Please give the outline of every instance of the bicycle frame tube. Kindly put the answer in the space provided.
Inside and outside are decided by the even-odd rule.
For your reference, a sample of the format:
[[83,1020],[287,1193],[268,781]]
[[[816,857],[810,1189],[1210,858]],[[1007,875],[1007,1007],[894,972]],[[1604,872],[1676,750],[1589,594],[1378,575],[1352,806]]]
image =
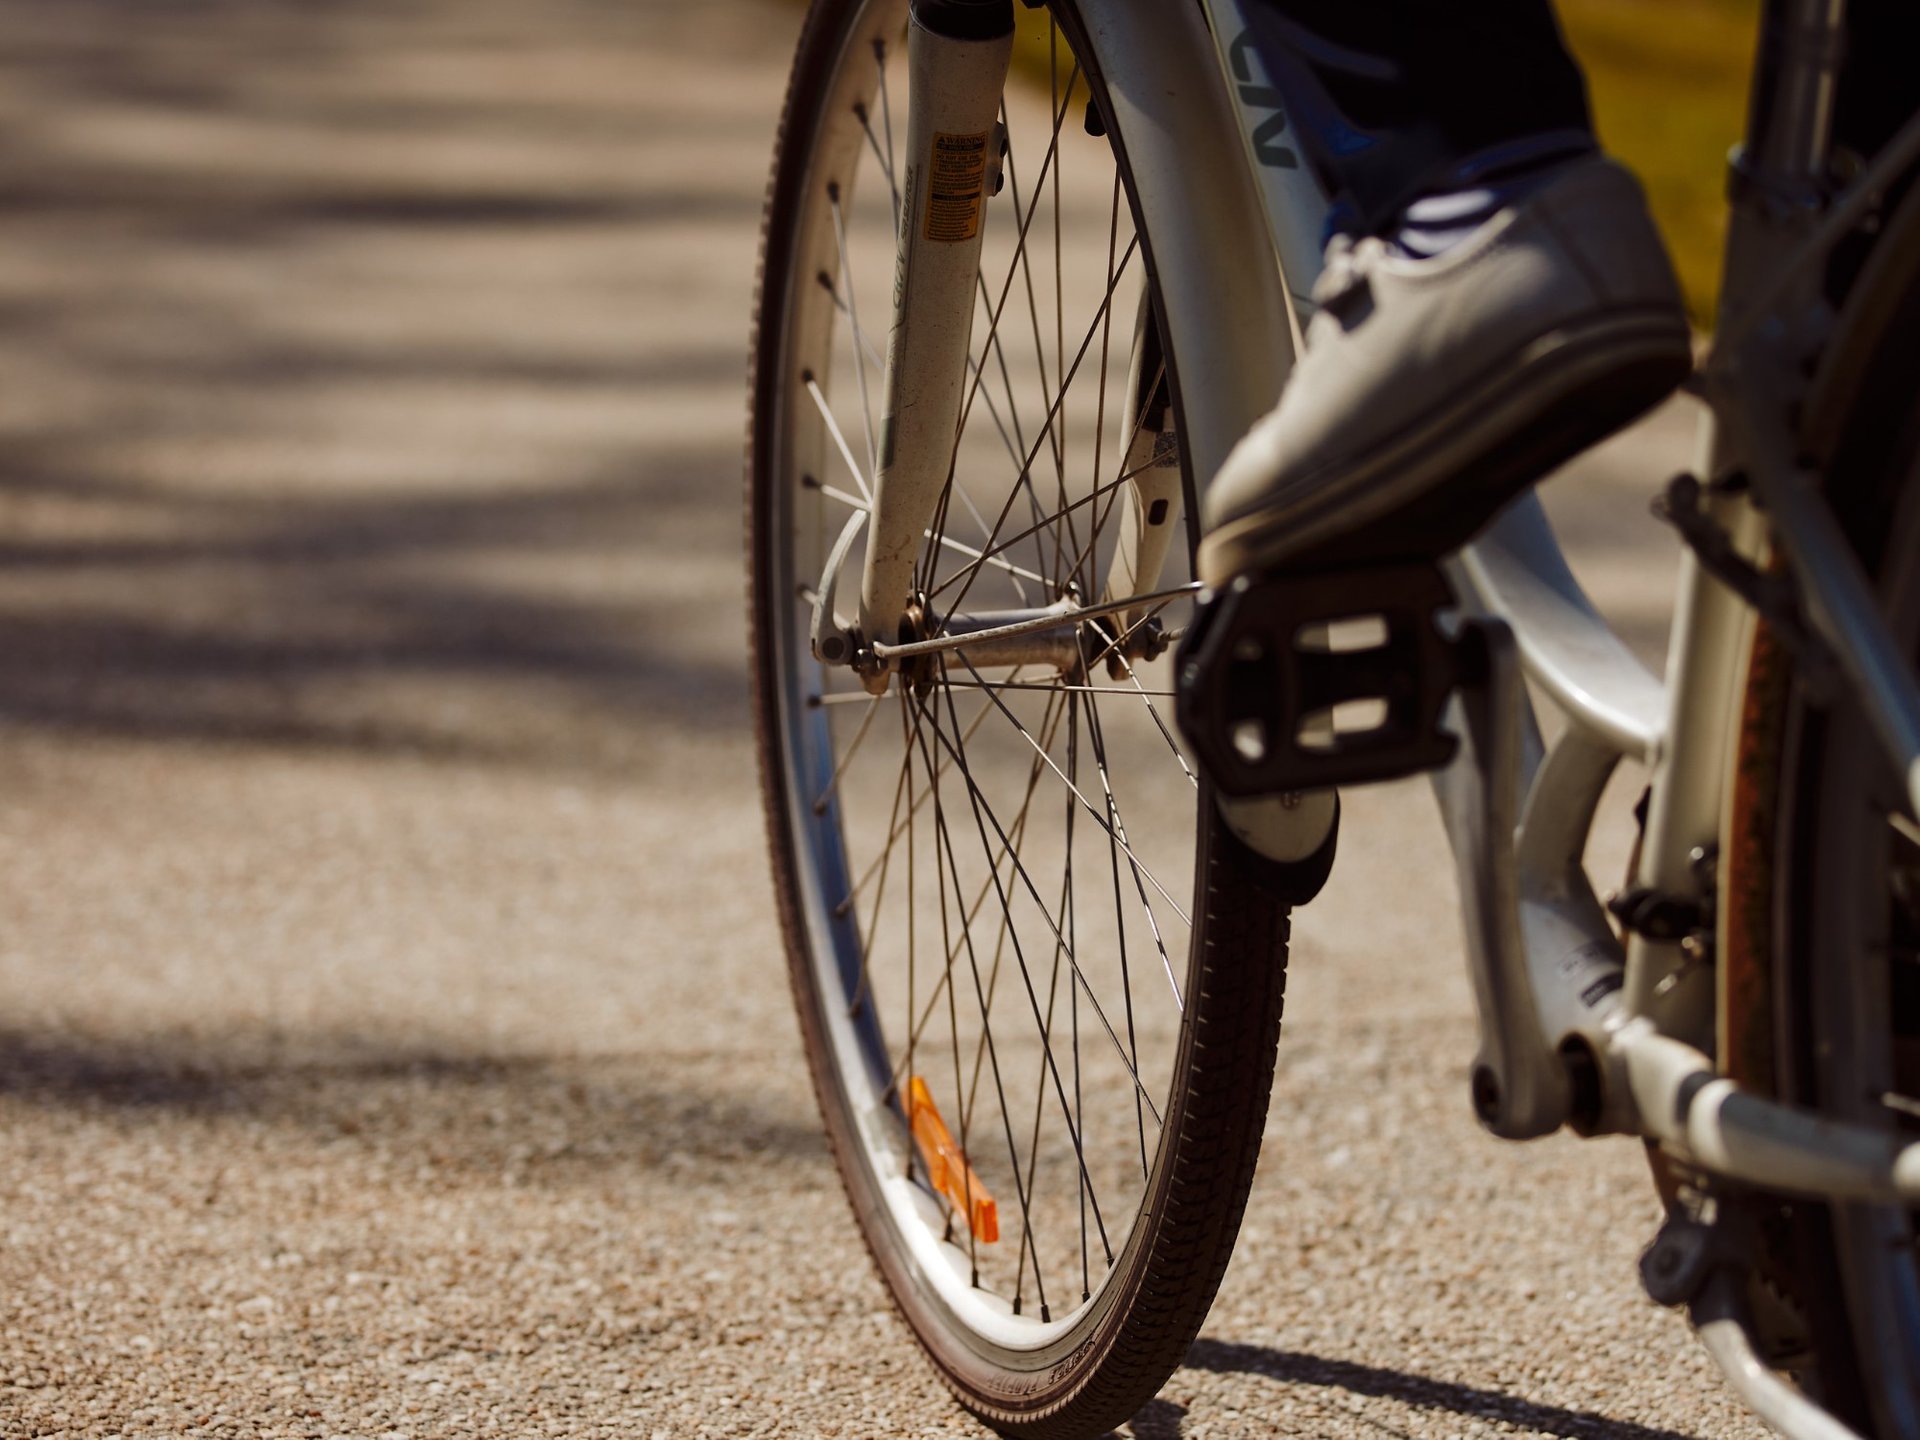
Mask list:
[[[1733,161],[1734,193],[1721,306],[1724,328],[1742,326],[1817,212],[1832,127],[1833,82],[1842,36],[1844,0],[1770,0],[1763,32],[1746,142]],[[1657,769],[1636,881],[1659,893],[1692,896],[1700,892],[1694,857],[1713,848],[1719,834],[1724,782],[1737,713],[1742,663],[1751,638],[1751,614],[1739,599],[1707,575],[1686,550],[1683,560],[1669,664],[1668,756]],[[1628,944],[1626,1004],[1630,1014],[1654,1016],[1660,1028],[1709,1053],[1713,1050],[1713,996],[1705,974],[1686,975],[1677,945],[1634,936]],[[1709,515],[1750,558],[1765,544],[1766,525],[1744,495],[1708,493]],[[1702,475],[1719,480],[1739,463],[1717,415],[1710,413],[1701,422],[1697,467]]]
[[[1709,899],[1755,615],[1685,551],[1679,575],[1665,686],[1636,661],[1575,583],[1537,500],[1525,498],[1450,567],[1457,594],[1487,640],[1487,682],[1454,706],[1461,756],[1434,784],[1459,872],[1481,1033],[1473,1099],[1490,1130],[1519,1139],[1565,1124],[1643,1135],[1702,1171],[1778,1192],[1909,1205],[1920,1202],[1920,1148],[1886,1132],[1833,1122],[1748,1092],[1716,1070],[1714,970],[1690,963],[1680,945],[1615,934],[1582,867],[1585,845],[1600,793],[1621,757],[1647,764],[1654,783],[1634,880],[1662,895]],[[1745,470],[1771,510],[1818,622],[1920,804],[1920,687],[1887,636],[1869,590],[1781,416],[1807,389],[1796,341],[1829,249],[1862,220],[1876,193],[1920,159],[1920,117],[1895,136],[1852,190],[1825,206],[1846,0],[1770,0],[1747,145],[1738,160],[1719,348],[1760,335],[1704,375],[1698,471],[1712,479]],[[1237,0],[1206,0],[1227,92],[1237,99],[1249,165],[1261,188],[1270,239],[1296,310],[1317,276],[1324,205],[1306,168],[1279,156],[1286,107],[1260,75]],[[1773,1376],[1756,1354],[1737,1304],[1697,1307],[1694,1318],[1735,1391],[1789,1433],[1809,1438],[1847,1433]],[[1750,562],[1763,558],[1768,522],[1741,485],[1708,490],[1707,512]],[[1551,749],[1544,750],[1522,674],[1563,712],[1569,724]]]
[[[1216,139],[1234,124],[1225,90],[1200,83],[1213,69],[1206,21],[1196,7],[1156,0],[1104,0],[1085,9],[1082,19],[1127,143],[1126,161],[1142,204],[1142,240],[1164,301],[1163,326],[1183,424],[1182,444],[1199,485],[1210,483],[1232,445],[1271,405],[1293,363],[1291,313],[1271,248],[1229,240],[1261,234],[1267,220],[1262,196],[1241,155],[1222,151]],[[1221,296],[1232,295],[1233,311],[1223,311]],[[1194,283],[1189,277],[1211,274],[1212,283]]]
[[1247,166],[1259,189],[1268,235],[1278,259],[1290,302],[1289,322],[1297,350],[1304,324],[1312,311],[1311,291],[1321,267],[1329,203],[1292,136],[1292,123],[1285,99],[1271,81],[1260,58],[1240,0],[1205,0],[1209,25],[1227,91],[1235,105]]
[[[1734,194],[1721,307],[1721,335],[1748,326],[1816,217],[1832,125],[1833,76],[1842,37],[1844,0],[1770,0],[1762,39],[1746,143],[1733,159]],[[1713,846],[1719,833],[1724,781],[1738,716],[1742,664],[1751,641],[1752,612],[1702,570],[1690,550],[1684,553],[1669,665],[1668,755],[1657,769],[1636,881],[1663,894],[1698,894],[1694,857]],[[1709,1053],[1713,1052],[1713,998],[1701,975],[1682,983],[1683,963],[1676,946],[1636,936],[1628,942],[1627,1011],[1653,1017],[1662,1030]],[[1756,559],[1766,543],[1766,525],[1745,494],[1708,492],[1709,517],[1731,536],[1742,553]],[[1709,383],[1714,409],[1702,420],[1697,469],[1712,480],[1727,476],[1742,462],[1722,431],[1727,404]],[[1803,290],[1813,284],[1810,272],[1799,279]]]
[[[1734,1104],[1686,1104],[1714,1076],[1712,972],[1690,964],[1679,945],[1616,936],[1581,864],[1598,795],[1621,757],[1650,766],[1654,793],[1635,880],[1664,893],[1694,896],[1704,882],[1702,861],[1717,841],[1751,611],[1686,554],[1681,561],[1665,685],[1638,662],[1578,586],[1536,499],[1525,498],[1459,557],[1450,570],[1465,612],[1494,619],[1494,692],[1455,719],[1467,742],[1452,772],[1436,777],[1436,792],[1458,864],[1482,1033],[1474,1094],[1488,1128],[1513,1139],[1546,1133],[1567,1122],[1652,1136],[1718,1172],[1808,1193],[1910,1194],[1920,1179],[1916,1158],[1745,1094]],[[1743,296],[1766,297],[1805,231],[1782,223],[1823,172],[1833,104],[1832,69],[1844,0],[1773,0],[1769,58],[1758,79],[1744,195],[1730,241],[1726,315],[1739,318]],[[1259,68],[1239,0],[1205,0],[1225,90],[1236,101],[1248,168],[1258,185],[1270,241],[1296,312],[1317,278],[1327,200],[1287,139],[1286,105]],[[1711,495],[1710,512],[1749,556],[1762,548],[1765,524],[1742,495]],[[1547,751],[1521,675],[1563,711],[1568,728]],[[1732,462],[1710,416],[1703,420],[1699,451],[1702,472],[1719,475]],[[1567,1050],[1590,1054],[1602,1083],[1599,1097],[1581,1093]],[[1497,656],[1510,643],[1519,664],[1503,667]]]
[[[1610,630],[1575,582],[1538,504],[1529,497],[1514,508],[1486,541],[1464,552],[1452,575],[1466,611],[1502,619],[1511,628],[1524,672],[1567,710],[1575,746],[1543,764],[1538,725],[1519,679],[1520,668],[1493,667],[1511,678],[1488,698],[1481,725],[1451,772],[1436,778],[1436,790],[1459,870],[1482,1037],[1474,1089],[1483,1121],[1499,1135],[1516,1138],[1549,1133],[1571,1118],[1576,1098],[1559,1050],[1571,1038],[1596,1047],[1616,1017],[1621,950],[1579,863],[1598,790],[1621,754],[1650,762],[1662,755],[1668,719],[1662,688]],[[1268,234],[1300,327],[1321,265],[1328,200],[1289,137],[1286,104],[1263,71],[1239,0],[1205,0],[1224,84],[1237,106],[1247,165],[1259,185]],[[1457,727],[1472,731],[1471,717],[1456,712]]]

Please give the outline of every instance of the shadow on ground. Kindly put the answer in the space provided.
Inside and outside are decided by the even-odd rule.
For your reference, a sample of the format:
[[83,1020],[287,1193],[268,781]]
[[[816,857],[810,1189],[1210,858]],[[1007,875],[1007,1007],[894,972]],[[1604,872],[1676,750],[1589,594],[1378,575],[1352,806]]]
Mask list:
[[703,125],[704,164],[674,132],[672,83],[634,87],[662,44],[725,46],[728,23],[563,0],[536,26],[507,4],[405,9],[368,3],[82,0],[56,7],[2,0],[5,154],[0,161],[0,725],[153,742],[219,742],[593,769],[631,769],[660,731],[740,734],[745,724],[735,487],[754,195],[710,163],[714,145],[765,153],[763,119]]
[[240,1132],[257,1125],[300,1132],[308,1142],[409,1157],[432,1169],[438,1181],[516,1173],[519,1183],[565,1188],[576,1180],[606,1181],[608,1171],[689,1167],[714,1167],[738,1164],[825,1166],[828,1154],[809,1097],[728,1083],[738,1061],[681,1054],[658,1062],[630,1055],[501,1057],[378,1043],[356,1036],[300,1037],[297,1056],[275,1057],[279,1037],[261,1034],[125,1041],[0,1029],[0,1102],[137,1126],[160,1112]]
[[[65,734],[324,748],[465,762],[500,761],[569,768],[616,764],[660,725],[690,731],[745,725],[743,651],[675,645],[705,597],[637,593],[618,556],[643,573],[652,534],[672,526],[683,469],[637,461],[626,475],[470,497],[349,498],[281,503],[241,496],[120,495],[119,502],[169,534],[151,538],[0,539],[0,721]],[[0,442],[0,496],[37,484],[96,503],[110,487],[81,473],[69,490],[44,469],[13,468]],[[602,573],[605,597],[565,579],[569,567]]]
[[[1594,1413],[1538,1404],[1496,1391],[1439,1380],[1409,1372],[1257,1346],[1202,1339],[1192,1347],[1184,1364],[1187,1369],[1260,1376],[1286,1385],[1338,1391],[1351,1395],[1389,1400],[1421,1410],[1449,1413],[1570,1440],[1690,1440],[1677,1432],[1610,1419]],[[1177,1434],[1154,1415],[1148,1423],[1161,1428],[1135,1432],[1140,1435]]]

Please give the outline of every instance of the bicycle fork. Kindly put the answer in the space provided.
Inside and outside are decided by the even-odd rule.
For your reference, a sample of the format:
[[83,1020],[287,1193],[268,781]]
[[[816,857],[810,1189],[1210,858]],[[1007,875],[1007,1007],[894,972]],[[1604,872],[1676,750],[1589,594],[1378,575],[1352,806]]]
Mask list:
[[910,97],[906,162],[901,181],[892,322],[888,337],[879,458],[859,603],[859,627],[865,638],[890,643],[901,640],[904,605],[914,588],[914,566],[952,467],[967,368],[987,201],[1000,173],[999,107],[1012,55],[1012,0],[923,0],[912,7],[908,41]]
[[[1180,458],[1151,306],[1143,296],[1136,320],[1126,406],[1133,428],[1126,443],[1117,542],[1096,601],[1063,576],[1025,609],[936,615],[918,600],[915,569],[929,542],[968,552],[945,536],[940,508],[960,459],[957,435],[967,403],[972,337],[988,203],[1000,187],[1006,134],[998,118],[1013,48],[1013,0],[913,0],[909,18],[907,152],[897,191],[898,230],[879,437],[870,509],[849,520],[829,558],[814,609],[814,652],[825,663],[852,665],[869,691],[883,694],[897,668],[929,665],[950,651],[970,667],[1044,666],[1068,674],[1103,658],[1110,669],[1159,654],[1167,644],[1155,613],[1169,596],[1153,593],[1181,516]],[[839,579],[864,531],[857,618],[849,624],[833,610]],[[973,564],[992,563],[996,537],[988,534]],[[1057,400],[1041,431],[1054,425]],[[1023,469],[1010,483],[1031,484]]]

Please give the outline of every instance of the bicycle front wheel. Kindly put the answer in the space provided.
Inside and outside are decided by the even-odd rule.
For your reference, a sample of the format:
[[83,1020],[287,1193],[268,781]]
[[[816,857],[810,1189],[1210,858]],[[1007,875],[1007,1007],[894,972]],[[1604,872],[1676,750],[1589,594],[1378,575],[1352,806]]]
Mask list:
[[[1073,6],[1025,12],[1006,106],[1005,189],[989,203],[964,404],[949,479],[917,566],[918,608],[936,638],[967,617],[1177,593],[1053,636],[1052,654],[943,651],[896,675],[878,696],[850,668],[815,659],[809,625],[840,536],[871,505],[901,197],[907,97],[906,0],[817,0],[801,37],[766,211],[747,476],[756,717],[774,875],[805,1046],[833,1150],[869,1250],[917,1339],[966,1406],[1009,1433],[1084,1436],[1124,1421],[1185,1356],[1223,1273],[1252,1179],[1271,1081],[1284,986],[1287,908],[1262,885],[1261,862],[1228,834],[1172,727],[1170,637],[1186,625],[1197,502],[1182,435],[1180,378],[1162,342],[1163,298],[1150,266],[1124,139]],[[1124,527],[1167,526],[1176,537],[1150,577],[1116,559]],[[858,538],[841,568],[858,576]]]

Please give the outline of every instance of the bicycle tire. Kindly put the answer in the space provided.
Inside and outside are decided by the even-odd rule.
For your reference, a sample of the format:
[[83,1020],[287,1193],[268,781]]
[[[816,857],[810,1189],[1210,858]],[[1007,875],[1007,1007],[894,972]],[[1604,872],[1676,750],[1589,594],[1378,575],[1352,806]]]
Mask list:
[[[1775,634],[1757,626],[1746,691],[1746,733],[1734,780],[1750,830],[1729,835],[1725,849],[1762,881],[1744,907],[1744,922],[1769,957],[1771,976],[1764,1021],[1772,1082],[1780,1098],[1850,1121],[1920,1134],[1920,1117],[1890,1109],[1883,1096],[1920,1096],[1920,916],[1913,903],[1920,874],[1920,845],[1889,823],[1880,748],[1849,696],[1827,702],[1799,675]],[[1920,1215],[1896,1207],[1782,1198],[1762,1205],[1766,1273],[1799,1317],[1803,1384],[1860,1433],[1892,1440],[1920,1436]],[[1920,414],[1912,406],[1910,378],[1920,353],[1912,338],[1920,318],[1920,288],[1898,305],[1836,433],[1843,437],[1827,468],[1827,493],[1909,654],[1920,657],[1920,575],[1910,561],[1920,546]]]
[[[966,1407],[1006,1434],[1067,1437],[1098,1433],[1131,1417],[1177,1367],[1201,1324],[1224,1272],[1251,1185],[1270,1091],[1285,985],[1289,912],[1262,861],[1227,833],[1203,784],[1186,774],[1192,922],[1178,970],[1163,949],[1179,1011],[1157,1100],[1164,1109],[1150,1155],[1142,1119],[1139,1199],[1101,1277],[1089,1278],[1083,1217],[1081,1299],[1031,1313],[1016,1281],[1008,1325],[997,1318],[1008,1297],[983,1290],[978,1244],[969,1239],[971,1277],[941,1269],[961,1255],[951,1206],[941,1219],[939,1247],[928,1244],[936,1224],[920,1194],[931,1189],[924,1165],[906,1143],[906,1174],[897,1174],[902,1069],[876,1018],[887,1008],[872,940],[880,915],[862,936],[852,888],[845,792],[857,769],[834,744],[823,668],[808,654],[794,599],[806,576],[795,513],[819,495],[792,462],[802,373],[814,375],[822,304],[815,290],[843,283],[848,294],[832,301],[840,332],[855,330],[854,278],[847,272],[848,213],[834,213],[841,269],[831,281],[811,259],[823,249],[822,197],[831,178],[834,208],[859,189],[828,161],[849,150],[848,73],[876,32],[896,33],[905,0],[815,0],[804,22],[780,127],[762,232],[746,468],[748,589],[757,741],[777,905],[806,1056],[831,1148],[865,1243],[895,1304],[943,1379]],[[1060,45],[1090,102],[1084,132],[1100,132],[1115,171],[1115,216],[1122,202],[1140,245],[1148,294],[1146,344],[1153,348],[1158,288],[1124,144],[1074,5],[1050,6]],[[1197,517],[1190,450],[1181,446],[1186,563],[1190,565]],[[850,146],[878,161],[877,118],[869,107]],[[1158,838],[1119,832],[1117,801],[1107,791],[1108,849]],[[1179,377],[1166,361],[1165,398],[1183,435]],[[945,693],[954,738],[961,729],[944,666],[928,687]],[[1068,996],[1098,999],[1069,956]],[[1121,877],[1138,864],[1130,848],[1113,869],[1116,911],[1122,909]],[[938,796],[941,770],[920,747],[927,795]],[[1125,1092],[1138,1114],[1147,1066],[1142,1060]],[[926,718],[898,685],[904,730]],[[960,990],[953,950],[944,939],[948,999]],[[1024,1213],[1017,1140],[1009,1123],[1007,1147]],[[1038,1036],[1043,1056],[1050,1055],[1054,1001]],[[880,826],[891,854],[900,799],[896,786],[895,812]],[[1054,68],[1054,146],[1060,146],[1059,70]],[[903,775],[913,775],[915,742],[903,733]],[[1033,841],[1023,819],[1014,868]],[[1092,1133],[1083,1108],[1073,1148]],[[1074,1164],[1088,1189],[1090,1165],[1082,1154]],[[1110,238],[1107,310],[1114,310]],[[1076,842],[1069,822],[1063,846],[1070,858]],[[1032,1154],[1040,1152],[1040,1119],[1035,1115]],[[988,988],[980,1012],[989,1017],[995,992]],[[1087,695],[1089,733],[1099,698]],[[909,890],[928,882],[908,867]],[[1035,316],[1035,350],[1045,353]],[[1123,940],[1118,969],[1130,966]],[[1067,376],[1062,350],[1055,379]],[[1016,847],[1002,830],[1003,854]]]

